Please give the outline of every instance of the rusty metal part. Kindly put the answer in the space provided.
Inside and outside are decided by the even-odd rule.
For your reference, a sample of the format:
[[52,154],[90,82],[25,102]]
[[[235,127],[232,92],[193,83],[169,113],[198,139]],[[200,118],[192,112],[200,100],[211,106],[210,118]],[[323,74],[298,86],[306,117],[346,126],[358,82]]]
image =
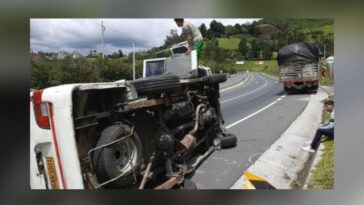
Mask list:
[[134,110],[142,108],[150,107],[159,105],[163,105],[163,104],[167,106],[170,104],[170,99],[168,98],[157,98],[159,99],[142,100],[143,101],[132,102],[127,104],[127,110]]
[[166,181],[162,184],[156,187],[155,189],[172,189],[175,185],[180,184],[183,182],[184,178],[184,172],[179,172],[181,173],[176,174],[171,177]]
[[169,174],[165,175],[170,178],[162,184],[154,188],[157,189],[172,189],[175,185],[183,183],[185,174],[187,173],[187,167],[188,166],[185,165],[181,166],[178,172],[176,172]]
[[87,172],[86,174],[88,185],[89,185],[91,189],[96,189],[98,185],[98,183],[95,175],[90,172]]
[[146,169],[144,174],[143,177],[143,178],[139,187],[139,189],[144,189],[145,184],[147,179],[150,172],[151,167],[155,157],[154,152],[153,153],[151,157],[150,156],[149,162]]
[[198,128],[199,120],[200,115],[199,114],[201,109],[202,109],[206,107],[205,104],[199,104],[196,109],[195,120],[195,125],[193,130],[191,130],[189,134],[193,135],[197,132]]
[[199,123],[199,114],[201,110],[202,109],[206,107],[205,104],[199,104],[196,109],[195,116],[195,124],[193,130],[192,130],[187,134],[184,137],[179,143],[181,146],[177,152],[179,153],[188,151],[190,149],[194,146],[196,142],[196,138],[194,136],[195,133],[197,132]]
[[177,184],[177,180],[178,181],[176,176],[172,177],[162,184],[155,188],[156,189],[170,189]]
[[183,145],[183,150],[186,151],[190,149],[196,142],[196,138],[192,135],[190,134],[186,134],[182,140],[180,142],[181,145]]

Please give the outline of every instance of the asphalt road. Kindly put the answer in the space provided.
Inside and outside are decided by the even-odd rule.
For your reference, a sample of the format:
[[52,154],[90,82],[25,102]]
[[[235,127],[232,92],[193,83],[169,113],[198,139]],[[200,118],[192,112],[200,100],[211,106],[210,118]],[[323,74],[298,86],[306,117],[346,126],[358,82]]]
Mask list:
[[244,171],[276,140],[281,136],[281,135],[301,113],[307,105],[310,94],[301,94],[285,95],[282,85],[276,80],[259,73],[252,73],[251,79],[246,83],[240,86],[222,92],[220,100],[225,121],[225,125],[228,129],[228,132],[234,133],[238,138],[237,146],[233,148],[216,151],[211,154],[190,177],[192,181],[196,183],[198,189],[229,189],[241,176]]
[[245,79],[247,75],[246,74],[245,72],[241,74],[236,74],[229,76],[226,82],[220,84],[220,89],[224,89],[236,84],[240,82],[244,79]]

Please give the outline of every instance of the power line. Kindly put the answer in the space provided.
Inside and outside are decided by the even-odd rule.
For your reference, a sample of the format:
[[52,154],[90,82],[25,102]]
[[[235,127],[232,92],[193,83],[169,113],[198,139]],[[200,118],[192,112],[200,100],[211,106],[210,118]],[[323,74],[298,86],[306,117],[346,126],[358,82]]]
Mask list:
[[[123,40],[126,41],[130,41],[132,42],[133,50],[133,68],[132,66],[133,70],[133,80],[135,80],[135,40],[131,39],[132,40]],[[103,21],[101,21],[101,25],[102,37],[102,58],[104,58],[104,32],[106,29],[106,28],[103,23]],[[108,27],[108,29],[110,29],[122,34],[121,32],[117,30],[112,28],[113,27]]]

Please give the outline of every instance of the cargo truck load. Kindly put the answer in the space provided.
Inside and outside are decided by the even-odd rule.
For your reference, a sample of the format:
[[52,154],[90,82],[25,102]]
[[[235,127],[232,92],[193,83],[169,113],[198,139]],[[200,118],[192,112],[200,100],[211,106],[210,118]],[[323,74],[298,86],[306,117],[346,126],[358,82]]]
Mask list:
[[295,44],[286,45],[280,49],[277,57],[278,65],[279,65],[280,81],[283,85],[286,92],[297,91],[310,91],[317,92],[318,87],[319,83],[319,50],[315,44],[301,43],[293,43]]

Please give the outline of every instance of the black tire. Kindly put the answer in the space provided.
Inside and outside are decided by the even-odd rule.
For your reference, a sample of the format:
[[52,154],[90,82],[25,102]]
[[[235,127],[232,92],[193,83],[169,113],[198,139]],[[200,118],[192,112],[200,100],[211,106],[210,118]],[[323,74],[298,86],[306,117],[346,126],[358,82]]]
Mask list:
[[221,138],[219,138],[220,142],[220,147],[223,149],[228,148],[235,147],[237,143],[237,137],[233,134],[230,133],[225,136]]
[[197,189],[197,185],[192,181],[189,179],[185,179],[183,183],[180,188],[180,189],[187,190],[195,190]]
[[288,94],[292,93],[293,92],[293,88],[284,87],[284,91]]
[[179,76],[169,75],[171,74],[166,74],[164,75],[158,75],[136,80],[131,83],[135,88],[139,96],[140,95],[145,95],[156,94],[165,92],[169,92],[177,89],[180,88]]
[[311,92],[316,93],[317,93],[318,89],[318,86],[312,86],[311,88]]
[[[139,171],[142,158],[142,147],[141,142],[139,138],[134,131],[134,134],[125,140],[120,141],[112,145],[102,148],[95,150],[93,157],[93,168],[96,175],[99,183],[103,183],[120,175],[121,173],[120,169],[126,173],[125,175],[114,181],[104,186],[110,188],[121,188],[130,185],[134,180],[134,174],[137,175]],[[108,127],[102,131],[101,136],[96,146],[101,146],[116,140],[130,133],[131,129],[129,126],[121,124],[117,124]],[[127,159],[132,158],[132,163]],[[129,151],[127,150],[127,146],[129,146]]]
[[207,85],[214,84],[218,84],[226,81],[227,79],[226,75],[224,74],[213,74],[208,76],[202,77],[202,82],[203,80],[204,84],[209,84]]

